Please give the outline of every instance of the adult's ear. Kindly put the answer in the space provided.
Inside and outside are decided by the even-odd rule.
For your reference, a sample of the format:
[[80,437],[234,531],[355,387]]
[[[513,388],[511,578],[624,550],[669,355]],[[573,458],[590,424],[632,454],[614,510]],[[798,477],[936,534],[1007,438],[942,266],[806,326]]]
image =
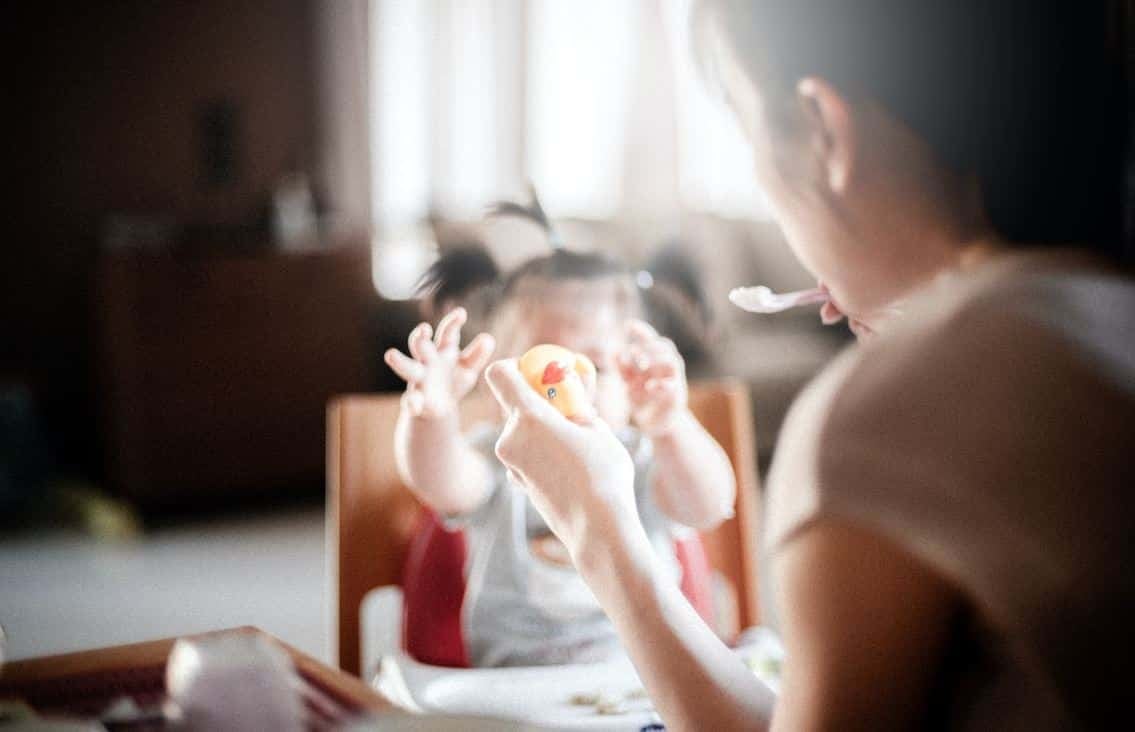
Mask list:
[[859,144],[851,104],[837,89],[822,78],[806,77],[798,82],[796,91],[804,116],[813,150],[826,176],[826,182],[830,192],[838,196],[845,194],[855,171]]

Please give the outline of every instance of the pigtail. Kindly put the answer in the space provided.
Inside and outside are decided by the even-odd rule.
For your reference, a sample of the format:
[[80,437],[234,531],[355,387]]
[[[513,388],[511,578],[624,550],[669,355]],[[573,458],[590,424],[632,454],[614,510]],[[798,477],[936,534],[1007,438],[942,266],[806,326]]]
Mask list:
[[635,280],[641,295],[647,319],[663,334],[673,341],[682,355],[691,374],[713,373],[713,342],[716,336],[712,308],[702,285],[702,274],[695,260],[686,254],[680,242],[674,241],[666,244],[636,273]]
[[559,231],[555,228],[545,212],[540,202],[534,186],[530,182],[529,189],[531,202],[527,206],[511,201],[501,201],[490,205],[486,213],[487,217],[511,217],[524,219],[533,222],[543,230],[550,246],[555,251],[562,250],[565,245]]
[[451,301],[465,303],[476,291],[493,289],[501,281],[501,274],[495,262],[485,247],[479,243],[467,243],[448,248],[429,268],[419,280],[416,289],[417,295],[433,305]]
[[701,269],[696,260],[687,253],[689,248],[680,240],[674,239],[664,242],[636,274],[636,281],[641,290],[648,291],[656,287],[674,290],[700,318],[707,322],[712,320],[712,306],[703,286],[704,277]]

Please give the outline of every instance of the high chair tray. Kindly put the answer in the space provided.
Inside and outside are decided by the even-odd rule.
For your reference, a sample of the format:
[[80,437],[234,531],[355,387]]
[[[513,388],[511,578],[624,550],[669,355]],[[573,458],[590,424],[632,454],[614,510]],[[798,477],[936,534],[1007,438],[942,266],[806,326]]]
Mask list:
[[[487,717],[513,723],[507,729],[612,730],[641,730],[658,723],[651,702],[641,691],[641,683],[629,659],[624,656],[608,663],[506,668],[449,668],[420,663],[401,649],[402,596],[399,588],[381,587],[370,591],[359,608],[363,632],[360,653],[372,684],[383,698],[402,708],[417,713]],[[759,626],[748,629],[737,638],[735,652],[775,694],[779,689],[779,668],[785,652],[774,631]],[[605,705],[601,711],[596,703],[582,703],[582,696],[603,694]]]
[[[465,669],[441,667],[420,663],[400,650],[383,656],[372,684],[381,695],[399,707],[421,713],[489,717],[521,724],[514,729],[599,730],[649,730],[660,722],[632,664],[624,655],[606,663],[529,667]],[[741,634],[734,649],[738,656],[773,693],[778,693],[780,669],[785,653],[777,635],[765,627],[754,627]]]
[[383,657],[373,683],[376,689],[398,706],[419,712],[452,714],[515,720],[528,728],[566,730],[641,730],[659,722],[632,665],[625,657],[605,663],[532,667],[469,669],[446,668],[419,663],[403,652]]

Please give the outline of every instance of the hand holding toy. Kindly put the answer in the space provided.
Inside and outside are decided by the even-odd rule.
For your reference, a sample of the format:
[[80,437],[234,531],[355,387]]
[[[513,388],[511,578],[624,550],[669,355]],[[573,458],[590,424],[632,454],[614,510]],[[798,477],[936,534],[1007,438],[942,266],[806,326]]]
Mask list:
[[561,413],[570,418],[584,412],[590,405],[596,387],[596,369],[590,358],[557,345],[542,344],[533,347],[519,359],[518,367],[526,381]]

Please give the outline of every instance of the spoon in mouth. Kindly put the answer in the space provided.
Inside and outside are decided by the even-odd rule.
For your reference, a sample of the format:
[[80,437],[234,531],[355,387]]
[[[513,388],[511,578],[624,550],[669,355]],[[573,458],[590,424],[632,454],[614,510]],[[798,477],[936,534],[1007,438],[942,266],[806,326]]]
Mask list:
[[741,287],[731,290],[728,297],[733,304],[749,312],[766,314],[777,313],[796,307],[822,303],[829,301],[831,295],[823,288],[816,288],[785,293],[774,293],[769,287],[763,286]]

